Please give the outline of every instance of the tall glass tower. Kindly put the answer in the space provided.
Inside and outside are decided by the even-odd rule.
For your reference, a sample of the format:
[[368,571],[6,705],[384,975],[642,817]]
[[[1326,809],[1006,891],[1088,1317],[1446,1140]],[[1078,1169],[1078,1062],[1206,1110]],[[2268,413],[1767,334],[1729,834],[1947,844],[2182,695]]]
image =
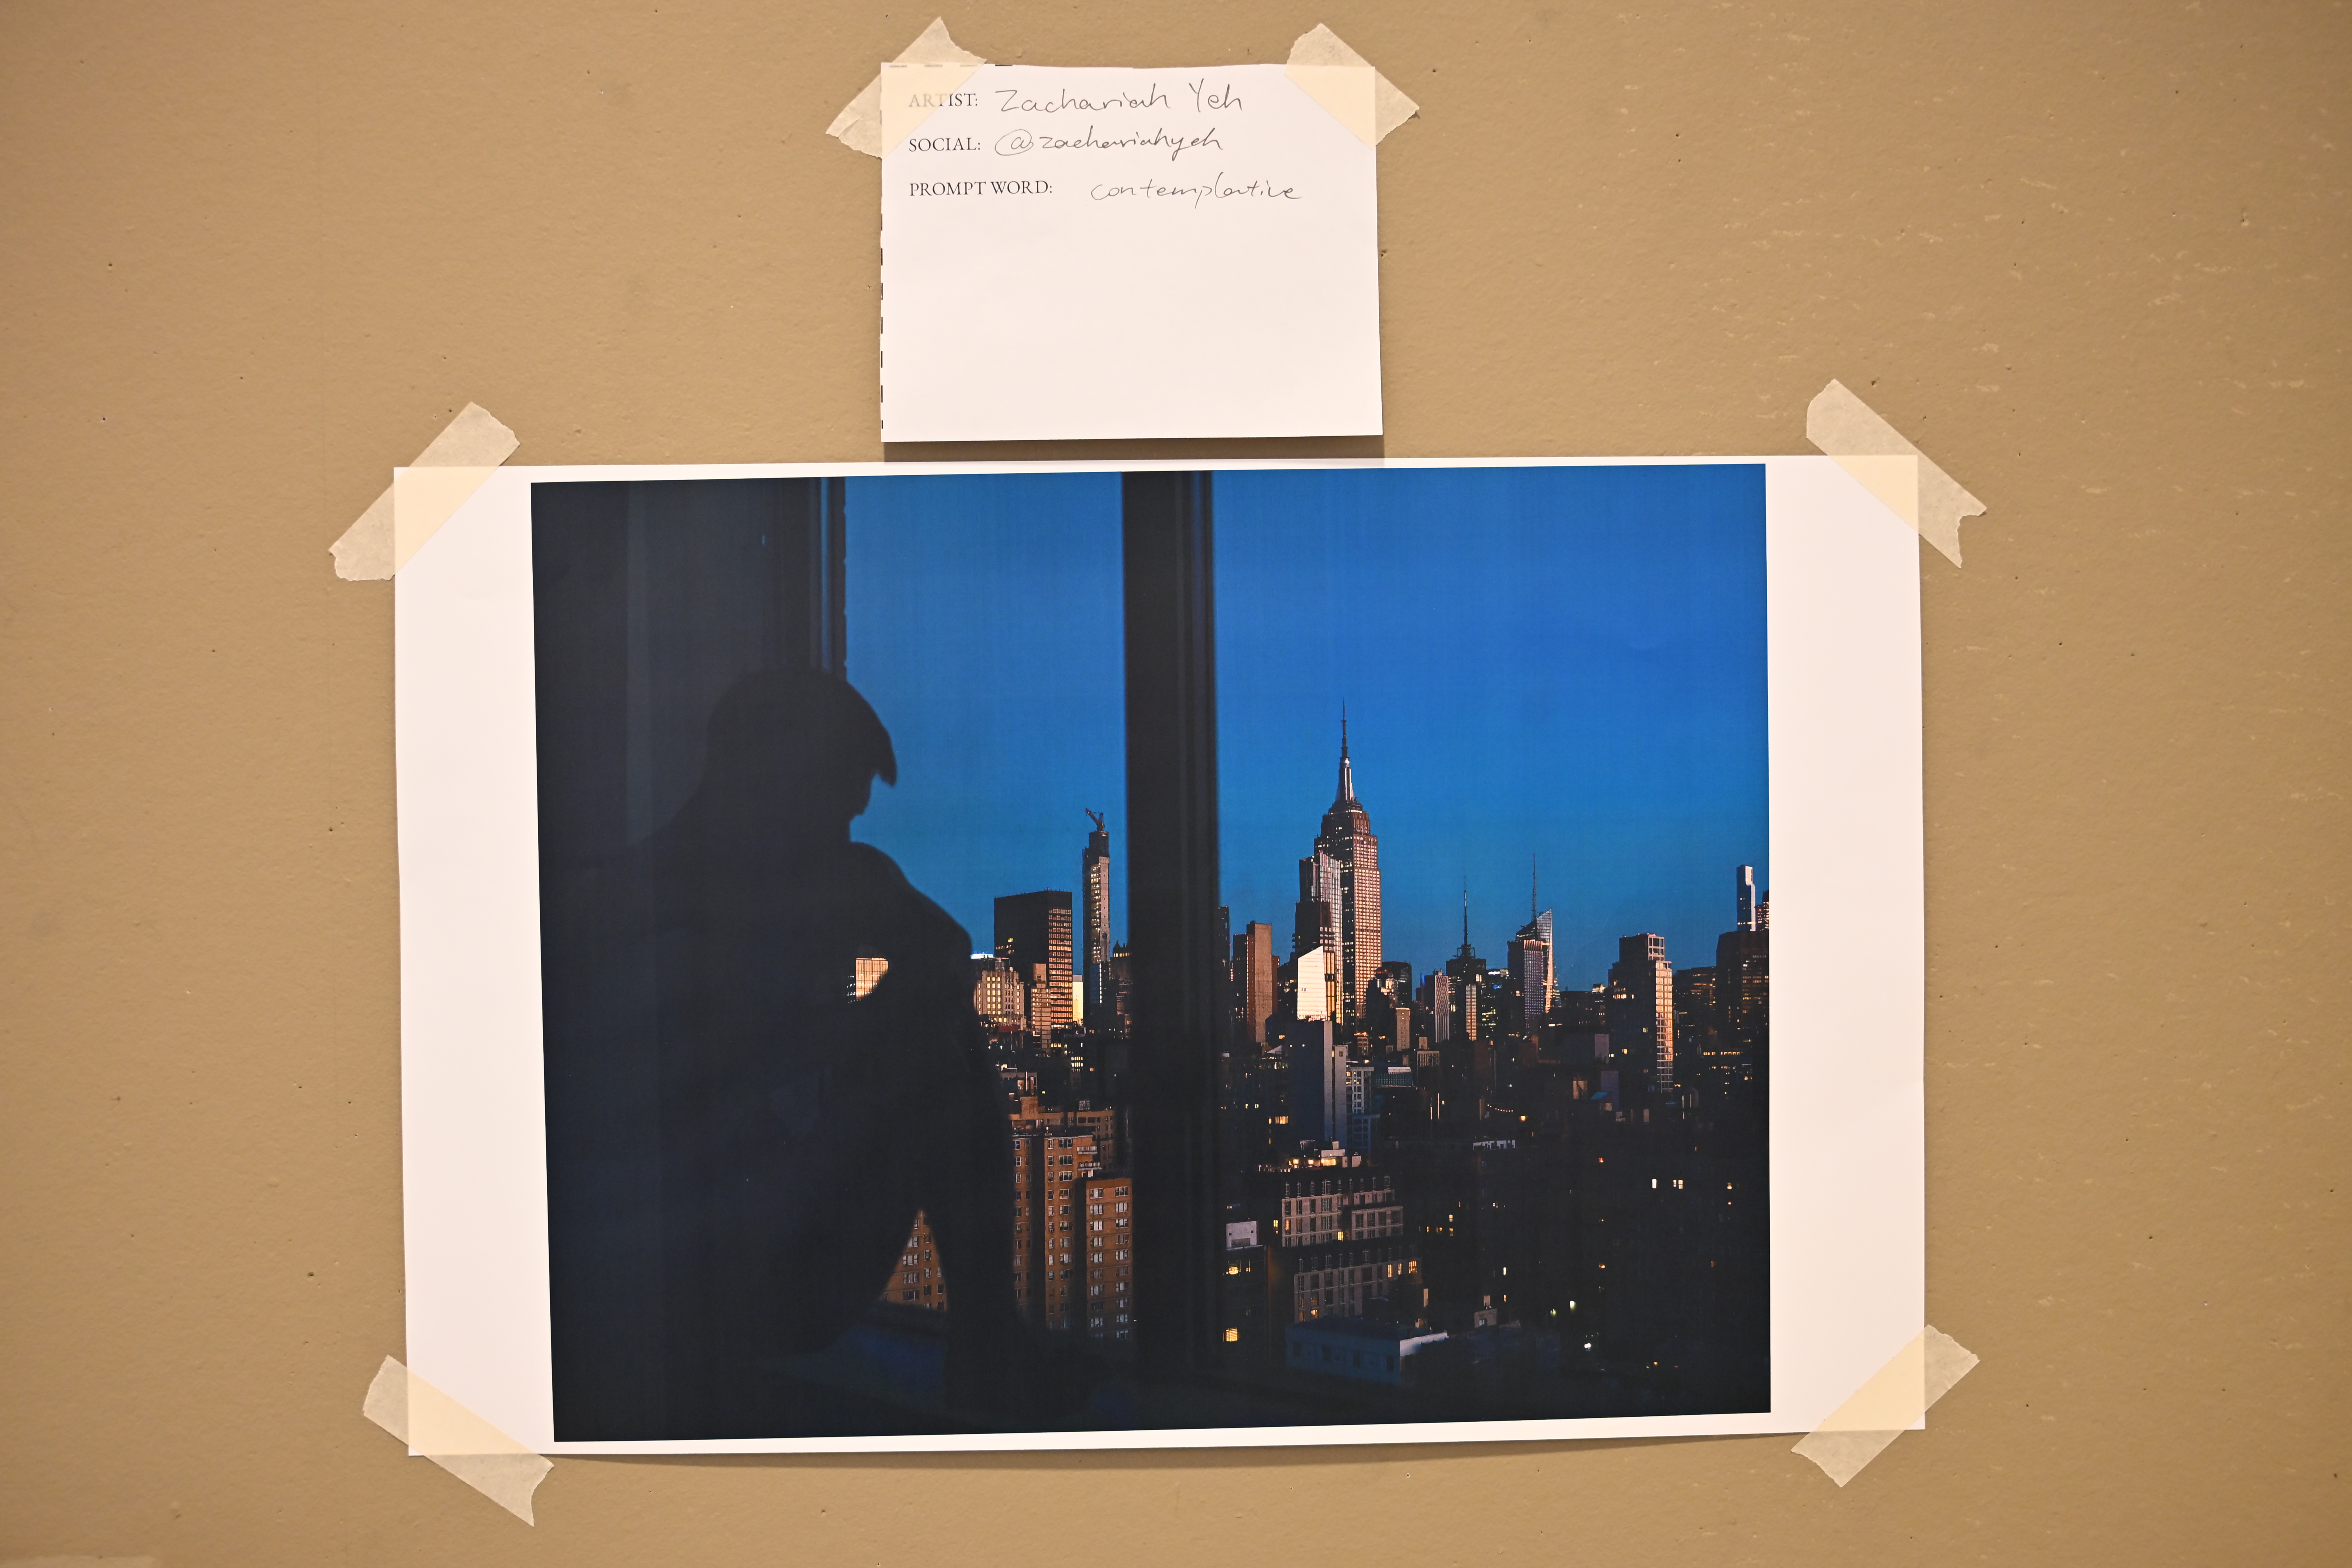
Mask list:
[[1085,1012],[1089,1025],[1107,1027],[1110,1016],[1108,972],[1112,948],[1109,909],[1110,845],[1104,816],[1088,809],[1087,814],[1093,825],[1082,859],[1083,933],[1081,955]]

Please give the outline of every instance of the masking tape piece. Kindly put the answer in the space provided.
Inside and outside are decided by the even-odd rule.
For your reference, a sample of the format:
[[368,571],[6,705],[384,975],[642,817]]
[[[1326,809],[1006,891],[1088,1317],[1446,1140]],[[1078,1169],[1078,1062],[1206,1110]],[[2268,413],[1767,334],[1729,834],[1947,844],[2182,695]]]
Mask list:
[[394,490],[389,485],[331,547],[337,576],[349,581],[387,581],[394,574]]
[[1842,1489],[1979,1363],[1979,1358],[1941,1331],[1929,1325],[1794,1447],[1795,1452],[1813,1461]]
[[551,1460],[518,1442],[387,1356],[368,1390],[362,1413],[416,1451],[529,1523],[533,1525],[532,1493],[552,1468]]
[[1391,131],[1418,113],[1418,106],[1324,25],[1320,23],[1295,42],[1285,68],[1288,77],[1368,145],[1376,145]]
[[[1957,565],[1960,565],[1959,526],[1964,518],[1983,514],[1987,508],[1837,380],[1832,379],[1808,406],[1807,437],[1880,496],[1926,540]],[[1880,489],[1889,470],[1868,460],[1906,457],[1918,459],[1914,492],[1907,510]]]
[[394,482],[331,547],[338,577],[356,582],[390,579],[520,444],[515,434],[478,405],[469,403],[427,446],[409,468],[395,471]]
[[161,1568],[161,1560],[151,1556],[48,1555],[37,1557],[11,1559],[0,1563],[0,1568]]
[[[931,112],[928,107],[917,113],[914,100],[955,90],[985,59],[954,45],[942,18],[937,18],[841,110],[825,132],[855,151],[878,158],[903,141]],[[892,68],[929,68],[925,72],[902,81],[893,76]],[[885,104],[886,82],[891,89],[892,103]],[[952,68],[963,68],[961,74],[952,74]]]
[[1919,528],[1920,458],[1907,456],[1849,456],[1833,459],[1916,531]]
[[394,486],[394,571],[404,566],[414,555],[496,469],[496,465],[454,468],[410,468],[395,471]]

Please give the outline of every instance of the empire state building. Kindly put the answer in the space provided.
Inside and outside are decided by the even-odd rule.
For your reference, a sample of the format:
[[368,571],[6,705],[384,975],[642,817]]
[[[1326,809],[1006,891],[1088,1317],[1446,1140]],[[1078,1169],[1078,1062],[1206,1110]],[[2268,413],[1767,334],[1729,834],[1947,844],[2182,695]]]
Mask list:
[[1382,960],[1381,901],[1377,838],[1370,829],[1368,813],[1355,795],[1345,720],[1343,715],[1337,797],[1325,814],[1314,846],[1318,858],[1327,858],[1336,869],[1337,887],[1331,914],[1336,930],[1339,977],[1338,1022],[1351,1025],[1365,1016],[1367,991],[1380,972]]

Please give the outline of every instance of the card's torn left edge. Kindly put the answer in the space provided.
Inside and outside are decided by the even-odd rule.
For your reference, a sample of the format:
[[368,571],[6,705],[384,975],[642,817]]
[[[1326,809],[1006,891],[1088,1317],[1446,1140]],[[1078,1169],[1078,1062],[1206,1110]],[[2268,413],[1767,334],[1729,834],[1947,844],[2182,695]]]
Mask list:
[[520,445],[514,433],[477,404],[468,403],[419,455],[412,466],[394,472],[394,481],[331,547],[337,576],[351,581],[389,580]]
[[1907,1429],[1923,1419],[1926,1412],[1979,1363],[1979,1358],[1934,1326],[1928,1326],[1794,1447],[1793,1451],[1811,1460],[1842,1489]]
[[551,1460],[514,1439],[387,1355],[371,1384],[362,1405],[362,1415],[430,1460],[530,1525],[534,1524],[532,1495],[552,1468]]

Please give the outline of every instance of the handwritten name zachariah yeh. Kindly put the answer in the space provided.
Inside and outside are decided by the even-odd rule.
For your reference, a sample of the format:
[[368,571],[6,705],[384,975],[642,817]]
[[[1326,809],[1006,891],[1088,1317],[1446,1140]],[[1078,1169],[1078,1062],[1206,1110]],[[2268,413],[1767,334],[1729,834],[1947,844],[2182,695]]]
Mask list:
[[[1027,97],[1022,88],[995,89],[1001,113],[1103,112],[1114,109],[1170,108],[1170,99],[1153,83],[1140,94],[1118,91],[1097,100],[1072,93],[1066,88],[1048,97]],[[1221,88],[1209,88],[1205,79],[1186,84],[1197,111],[1242,110],[1246,106],[1228,84]],[[910,93],[907,105],[910,110],[978,107],[979,96],[976,92]]]

